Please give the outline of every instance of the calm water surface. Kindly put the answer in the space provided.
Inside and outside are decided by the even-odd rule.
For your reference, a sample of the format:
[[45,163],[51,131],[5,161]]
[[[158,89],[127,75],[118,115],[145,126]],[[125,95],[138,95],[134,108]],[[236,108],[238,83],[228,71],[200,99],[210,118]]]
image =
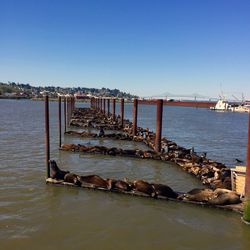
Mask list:
[[[0,208],[0,249],[143,249],[250,249],[250,228],[240,222],[240,215],[234,213],[171,202],[153,200],[122,195],[74,188],[45,185],[44,152],[44,125],[43,102],[0,100]],[[229,166],[235,165],[235,158],[245,159],[247,131],[247,115],[236,113],[219,113],[204,109],[177,107],[164,107],[164,124],[163,135],[186,147],[194,146],[196,151],[208,153],[208,157],[225,163]],[[126,176],[131,179],[142,178],[146,180],[164,183],[179,191],[187,191],[195,187],[201,187],[200,182],[174,165],[161,162],[115,157],[90,156],[58,151],[57,107],[57,103],[50,103],[51,119],[51,158],[55,159],[62,168],[81,174],[98,174],[104,177],[122,178]],[[144,127],[155,128],[155,106],[139,106],[139,125]],[[125,148],[144,148],[144,145],[131,142],[117,142],[104,140],[96,141],[84,141],[67,136],[65,142],[100,144],[109,146],[113,145]],[[125,109],[127,118],[132,119],[132,105],[128,104]]]

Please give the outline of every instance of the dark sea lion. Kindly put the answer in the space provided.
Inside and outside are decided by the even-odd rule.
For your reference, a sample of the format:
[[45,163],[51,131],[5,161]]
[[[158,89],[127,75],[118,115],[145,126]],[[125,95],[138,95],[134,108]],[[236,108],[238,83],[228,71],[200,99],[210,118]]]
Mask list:
[[136,154],[136,150],[125,149],[125,151],[124,149],[122,153],[125,155],[130,156],[135,156]]
[[110,188],[108,181],[104,180],[104,179],[97,175],[89,175],[87,176],[78,176],[78,180],[82,183],[83,182],[91,184],[97,187],[108,188]]
[[51,178],[56,179],[58,179],[63,180],[65,175],[69,173],[69,171],[66,171],[60,170],[58,166],[57,165],[56,161],[52,160],[50,162],[51,173],[50,174]]
[[178,195],[177,193],[172,190],[169,186],[162,184],[157,184],[153,183],[150,185],[152,185],[154,189],[157,196],[162,196],[164,197],[176,199]]
[[149,195],[153,197],[156,197],[156,194],[154,189],[152,185],[149,183],[145,181],[141,180],[136,180],[134,181],[132,186],[135,191],[138,191]]
[[192,190],[187,193],[183,195],[183,199],[186,199],[191,201],[202,202],[208,202],[208,201],[212,196],[214,193],[212,189],[194,189]]
[[132,190],[132,186],[127,182],[122,180],[118,180],[108,179],[107,180],[109,184],[110,189],[116,189],[126,191],[130,191]]
[[81,186],[81,183],[77,175],[72,173],[67,173],[64,177],[64,181],[70,183],[72,183],[78,186]]
[[218,205],[223,205],[236,204],[241,203],[240,197],[236,192],[226,189],[216,188],[218,189],[214,190],[214,194],[208,201],[209,204]]

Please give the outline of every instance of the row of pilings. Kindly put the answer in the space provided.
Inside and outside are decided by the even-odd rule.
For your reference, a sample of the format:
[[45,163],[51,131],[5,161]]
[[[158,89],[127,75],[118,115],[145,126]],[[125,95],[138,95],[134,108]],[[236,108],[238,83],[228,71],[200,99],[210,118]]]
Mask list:
[[[90,103],[90,107],[100,112],[109,116],[110,114],[110,100],[112,100],[112,117],[114,121],[116,117],[116,99],[104,98],[91,98]],[[155,146],[154,150],[157,152],[161,152],[161,147],[162,127],[163,101],[164,100],[160,99],[156,101],[157,108],[156,115],[156,127]],[[137,131],[138,125],[137,127],[138,113],[138,99],[134,99],[133,102],[133,122],[132,120],[133,128],[133,136],[137,136]],[[120,100],[120,114],[121,126],[123,129],[124,123],[124,100],[122,97]]]
[[[248,137],[247,153],[246,170],[245,190],[244,209],[243,221],[250,224],[250,114],[249,114]],[[96,110],[104,114],[110,115],[110,101],[112,101],[112,116],[114,120],[116,117],[115,109],[116,107],[116,99],[104,98],[91,98],[90,103],[91,108]],[[48,96],[45,96],[45,147],[46,163],[47,177],[50,177],[50,141],[49,130],[49,101]],[[156,117],[156,124],[155,148],[156,153],[161,151],[161,143],[162,123],[163,103],[162,99],[156,101],[157,108]],[[70,118],[75,108],[75,97],[64,97],[64,132],[66,132],[69,124]],[[133,134],[136,135],[137,133],[137,127],[138,105],[138,100],[134,98],[133,103]],[[58,100],[59,104],[59,147],[61,147],[61,96]],[[121,99],[120,106],[121,110],[120,115],[122,122],[123,127],[124,115],[124,99]]]

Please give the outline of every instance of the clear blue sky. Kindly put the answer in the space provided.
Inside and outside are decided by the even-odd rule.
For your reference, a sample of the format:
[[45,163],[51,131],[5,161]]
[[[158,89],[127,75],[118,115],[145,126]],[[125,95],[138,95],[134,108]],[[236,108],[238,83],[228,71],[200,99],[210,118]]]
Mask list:
[[41,85],[77,86],[118,88],[122,90],[143,96],[159,94],[166,92],[185,94],[197,93],[217,97],[221,88],[225,92],[244,93],[250,99],[250,1],[236,0],[161,0],[57,0],[29,0],[0,0],[0,81],[13,81]]

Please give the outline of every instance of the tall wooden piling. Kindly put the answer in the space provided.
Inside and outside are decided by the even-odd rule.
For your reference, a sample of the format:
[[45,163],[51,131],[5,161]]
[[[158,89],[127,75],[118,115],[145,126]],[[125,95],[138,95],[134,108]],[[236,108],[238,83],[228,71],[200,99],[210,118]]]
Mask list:
[[70,99],[68,96],[66,100],[67,100],[67,125],[69,125],[70,109]]
[[100,102],[100,110],[102,114],[103,111],[103,99],[101,97]]
[[61,146],[61,96],[59,96],[58,99],[58,115],[59,129],[59,149]]
[[67,114],[66,111],[67,113],[66,108],[66,97],[64,97],[64,133],[68,132],[67,131]]
[[156,121],[156,129],[155,146],[155,151],[160,152],[161,150],[161,145],[162,129],[162,121],[163,105],[163,101],[164,100],[160,99],[158,101],[157,99],[157,104]]
[[138,107],[138,100],[136,99],[134,99],[133,108],[133,136],[136,136],[137,134],[137,123]]
[[120,106],[121,111],[120,109],[121,117],[121,125],[123,128],[124,124],[124,100],[122,97],[121,101]]
[[113,109],[112,112],[113,110],[112,116],[113,114],[113,120],[115,120],[116,114],[115,116],[116,108],[116,99],[115,98],[111,101],[113,101]]
[[243,221],[250,225],[250,112],[249,114],[248,131],[248,138],[247,151],[246,156],[247,154],[246,165],[246,169],[245,186],[245,193],[244,208]]
[[110,114],[110,99],[108,99],[107,102],[107,113],[109,117]]
[[47,95],[46,94],[44,101],[45,99],[45,164],[47,176],[47,178],[50,178],[50,141],[49,124],[49,99]]
[[103,102],[103,113],[106,114],[106,99],[104,97]]

